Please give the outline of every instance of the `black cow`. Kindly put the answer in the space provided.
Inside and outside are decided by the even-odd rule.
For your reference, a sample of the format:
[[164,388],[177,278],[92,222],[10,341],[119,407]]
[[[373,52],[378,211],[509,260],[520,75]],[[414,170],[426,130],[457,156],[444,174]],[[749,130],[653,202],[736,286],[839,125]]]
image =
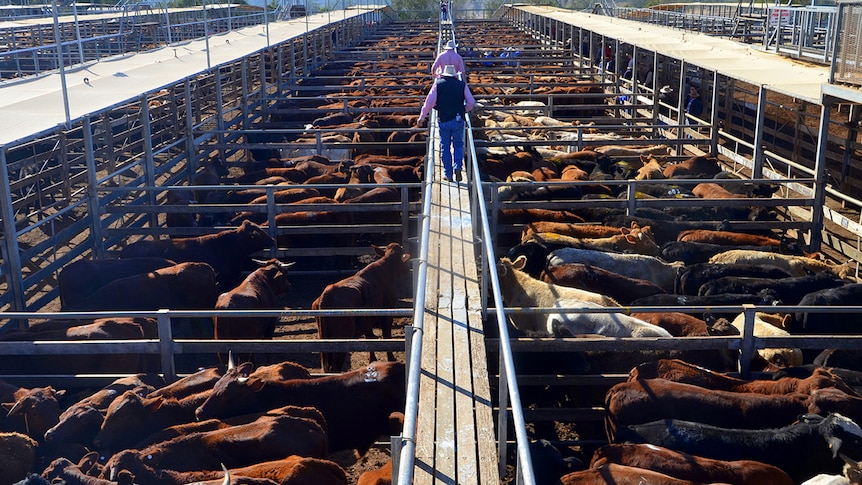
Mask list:
[[755,294],[766,288],[776,292],[782,304],[795,305],[807,294],[816,291],[843,286],[847,282],[828,271],[824,271],[813,275],[775,279],[747,277],[727,276],[703,283],[700,288],[698,294],[703,296],[727,294]]
[[[833,313],[797,312],[788,326],[788,331],[792,334],[815,334],[819,335],[832,334],[856,334],[860,333],[862,313]],[[799,301],[799,306],[857,306],[862,300],[862,284],[855,283],[845,285],[841,287],[822,290],[813,292],[806,295]]]
[[753,460],[776,466],[789,474],[795,483],[800,483],[818,474],[824,473],[839,474],[845,464],[837,455],[841,453],[855,460],[862,458],[862,429],[853,421],[838,414],[831,414],[824,418],[817,415],[804,415],[801,421],[786,427],[762,430],[720,428],[700,423],[678,420],[664,420],[619,428],[615,435],[614,442],[647,443],[702,457],[724,460]]
[[688,295],[697,295],[701,284],[726,276],[767,278],[786,278],[792,276],[787,272],[774,266],[742,264],[724,264],[698,263],[696,264],[688,265],[678,274],[675,291],[679,294]]

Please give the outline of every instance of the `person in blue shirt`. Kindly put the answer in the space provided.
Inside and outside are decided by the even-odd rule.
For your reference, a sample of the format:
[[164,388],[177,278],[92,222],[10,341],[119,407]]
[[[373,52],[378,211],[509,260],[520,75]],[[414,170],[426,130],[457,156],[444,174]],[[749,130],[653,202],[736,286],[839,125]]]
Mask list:
[[446,65],[443,70],[442,77],[435,82],[426,98],[417,121],[417,125],[421,125],[432,109],[436,109],[441,146],[441,159],[444,171],[444,179],[450,182],[454,178],[458,181],[462,180],[461,172],[464,153],[464,138],[466,113],[472,110],[475,100],[466,83],[458,78],[458,74],[454,65]]
[[699,118],[703,112],[703,103],[700,98],[700,94],[698,89],[694,86],[690,86],[688,98],[686,105],[686,112],[691,115]]

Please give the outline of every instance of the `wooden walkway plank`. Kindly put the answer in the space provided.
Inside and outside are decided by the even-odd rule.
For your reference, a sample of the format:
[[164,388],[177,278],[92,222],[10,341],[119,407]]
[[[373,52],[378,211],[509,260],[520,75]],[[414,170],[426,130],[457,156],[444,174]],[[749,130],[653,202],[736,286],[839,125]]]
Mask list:
[[[468,185],[464,182],[435,182],[432,186],[431,232],[430,236],[419,411],[414,484],[499,485],[496,444],[488,378],[480,297],[475,259]],[[435,180],[442,180],[441,167],[435,166]]]
[[[437,348],[437,312],[428,310],[439,308],[440,295],[438,290],[440,274],[440,252],[437,244],[429,244],[426,292],[426,305],[422,338],[422,353],[420,379],[420,400],[418,412],[414,474],[414,485],[434,484],[435,466],[434,459],[436,434],[435,429],[436,399],[430,399],[436,396],[437,379],[436,374]],[[438,234],[441,229],[440,217],[432,217],[430,223],[431,235]],[[440,204],[440,193],[434,189],[432,196],[432,207]],[[436,241],[439,237],[431,236]]]
[[[470,224],[469,195],[467,190],[462,190],[460,183],[449,203],[451,238],[452,244],[451,261],[453,316],[452,326],[453,332],[453,352],[457,359],[455,376],[456,444],[458,452],[458,484],[473,485],[478,483],[479,477],[477,457],[478,453],[473,393],[473,371],[470,338],[467,295],[469,284],[466,273],[466,261],[474,259],[472,247],[472,228]],[[464,451],[477,450],[468,454]]]

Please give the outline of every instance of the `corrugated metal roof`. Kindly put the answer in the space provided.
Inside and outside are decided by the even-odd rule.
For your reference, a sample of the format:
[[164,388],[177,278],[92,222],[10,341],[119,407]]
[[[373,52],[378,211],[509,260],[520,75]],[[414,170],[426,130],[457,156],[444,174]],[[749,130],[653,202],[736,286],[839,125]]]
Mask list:
[[829,67],[802,62],[776,54],[762,51],[741,43],[697,33],[688,32],[656,25],[551,7],[535,6],[522,6],[517,8],[530,13],[547,17],[666,56],[684,61],[689,64],[758,86],[764,85],[766,89],[817,104],[821,103],[821,86],[829,80]]
[[[313,30],[327,24],[330,19],[338,20],[363,14],[366,10],[350,10],[320,14],[293,20],[269,23],[269,36],[264,25],[257,25],[210,37],[208,43],[204,40],[190,41],[150,51],[108,58],[65,70],[70,120],[74,121],[89,113],[97,113],[109,107],[131,101],[145,93],[160,89],[208,70],[208,61],[213,67],[233,61],[266,48],[268,39],[272,45],[303,35],[307,30]],[[0,145],[13,143],[32,135],[45,132],[65,123],[64,103],[59,72],[55,70],[44,75],[0,82]]]

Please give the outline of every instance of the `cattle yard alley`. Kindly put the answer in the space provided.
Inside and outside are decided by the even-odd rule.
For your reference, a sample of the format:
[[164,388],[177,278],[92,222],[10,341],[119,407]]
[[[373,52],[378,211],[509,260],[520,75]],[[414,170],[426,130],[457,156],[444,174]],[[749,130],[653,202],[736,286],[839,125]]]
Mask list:
[[[862,460],[862,429],[855,438],[846,419],[860,420],[856,321],[862,289],[841,246],[815,248],[821,224],[806,217],[822,188],[797,165],[783,171],[777,154],[763,179],[728,148],[748,136],[747,111],[737,111],[733,82],[716,82],[712,109],[726,120],[722,131],[679,115],[681,103],[593,64],[591,48],[608,41],[569,29],[591,46],[583,57],[554,25],[505,6],[494,20],[407,23],[386,7],[316,15],[287,26],[283,36],[259,50],[179,80],[167,80],[140,97],[0,151],[7,177],[4,231],[18,235],[3,254],[5,269],[21,267],[4,285],[6,324],[0,336],[4,401],[13,409],[0,423],[0,431],[19,431],[27,470],[49,478],[89,476],[101,484],[182,484],[223,478],[222,466],[261,483],[369,484],[377,476],[414,484],[560,483],[623,483],[633,476],[707,483],[800,483],[818,473],[841,473],[823,437],[841,433],[843,454]],[[433,81],[429,70],[437,52],[448,40],[456,40],[477,105],[469,115],[464,181],[443,181],[436,127],[417,127],[418,111]],[[706,430],[703,442],[674,442],[662,434],[664,418]],[[771,451],[759,454],[741,440],[719,447],[708,439],[748,435]],[[681,450],[702,456],[698,472],[673,467]],[[662,453],[606,445],[629,440],[666,446]],[[794,436],[792,448],[810,451],[812,458],[792,454],[767,435]],[[687,68],[664,60],[663,79],[684,78]],[[848,241],[849,235],[825,227],[826,241]],[[842,369],[806,369],[812,362]],[[651,471],[618,470],[622,463]]]

